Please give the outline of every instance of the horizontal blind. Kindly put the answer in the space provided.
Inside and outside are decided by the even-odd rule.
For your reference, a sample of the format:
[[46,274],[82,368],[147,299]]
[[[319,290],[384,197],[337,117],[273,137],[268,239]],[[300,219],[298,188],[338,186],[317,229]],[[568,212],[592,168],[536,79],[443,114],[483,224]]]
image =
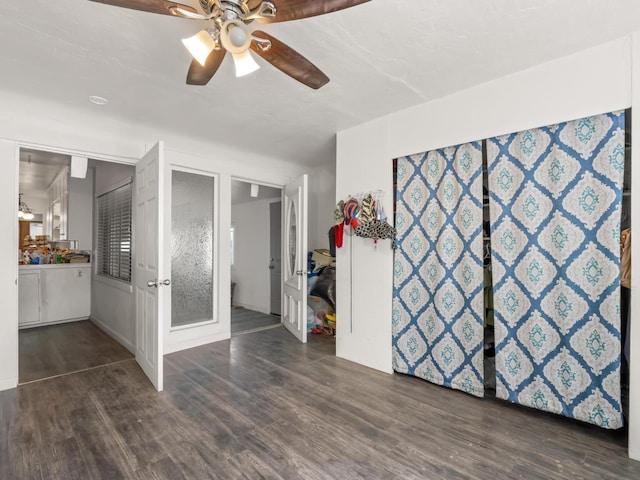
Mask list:
[[97,264],[98,274],[129,282],[131,281],[132,217],[132,184],[128,183],[97,197],[97,218],[98,227]]

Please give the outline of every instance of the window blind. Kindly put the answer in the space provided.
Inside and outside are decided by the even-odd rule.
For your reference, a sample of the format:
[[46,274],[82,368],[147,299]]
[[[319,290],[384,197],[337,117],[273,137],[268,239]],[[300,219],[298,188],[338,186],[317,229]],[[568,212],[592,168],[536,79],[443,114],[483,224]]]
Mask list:
[[132,183],[128,183],[97,197],[97,238],[97,273],[127,282],[131,282],[132,216]]

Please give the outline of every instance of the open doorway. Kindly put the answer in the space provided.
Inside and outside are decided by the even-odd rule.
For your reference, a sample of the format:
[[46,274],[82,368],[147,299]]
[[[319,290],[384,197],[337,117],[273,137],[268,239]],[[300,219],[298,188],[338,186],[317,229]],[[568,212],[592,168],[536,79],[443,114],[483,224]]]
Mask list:
[[281,258],[282,246],[281,236],[282,226],[282,189],[234,179],[232,183],[231,247],[231,334],[236,335],[276,327],[281,324],[282,285],[282,262]]
[[19,298],[18,309],[19,383],[22,384],[84,370],[133,358],[135,312],[131,285],[131,185],[134,173],[132,166],[76,157],[66,154],[21,147],[19,163],[18,249],[19,276],[18,291]]

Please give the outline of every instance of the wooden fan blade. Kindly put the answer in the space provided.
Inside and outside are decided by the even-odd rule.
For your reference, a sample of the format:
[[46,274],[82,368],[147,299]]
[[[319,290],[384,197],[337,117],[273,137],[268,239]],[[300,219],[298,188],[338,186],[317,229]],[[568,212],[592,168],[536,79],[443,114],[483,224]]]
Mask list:
[[[271,23],[289,21],[321,15],[363,4],[371,0],[272,0],[276,8],[276,14],[275,18],[268,18],[256,20],[261,23]],[[252,0],[249,4],[250,7],[254,5],[257,6],[261,3],[256,0]]]
[[207,58],[204,67],[197,61],[195,59],[191,62],[188,73],[186,83],[190,85],[206,85],[217,71],[225,56],[226,50],[220,48],[220,49],[212,51]]
[[253,35],[271,42],[271,46],[268,50],[264,51],[254,42],[251,43],[251,49],[258,55],[273,65],[284,73],[313,89],[317,89],[329,82],[329,78],[320,70],[308,60],[290,47],[273,37],[262,31],[254,31]]
[[154,13],[175,16],[170,12],[170,7],[179,7],[184,10],[194,13],[198,13],[194,8],[174,2],[162,0],[89,0],[94,2],[142,11]]

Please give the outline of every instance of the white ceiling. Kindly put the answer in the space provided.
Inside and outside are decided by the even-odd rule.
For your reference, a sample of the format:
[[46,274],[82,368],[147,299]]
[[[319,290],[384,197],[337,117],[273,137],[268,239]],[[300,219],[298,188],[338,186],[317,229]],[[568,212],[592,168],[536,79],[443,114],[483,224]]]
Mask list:
[[48,188],[65,166],[69,166],[71,157],[66,155],[22,148],[20,152],[19,177],[19,182],[20,192],[33,197],[46,198]]
[[[207,87],[188,86],[184,83],[190,58],[179,40],[198,32],[207,23],[125,9],[83,0],[27,0],[0,2],[0,88],[136,122],[288,160],[307,164],[335,158],[335,132],[386,114],[454,92],[640,30],[640,4],[639,0],[379,0],[335,13],[304,20],[260,26],[310,59],[330,77],[331,83],[317,91],[305,87],[258,59],[263,68],[248,77],[234,78],[229,57]],[[100,108],[88,102],[88,95],[102,95],[110,102]],[[185,4],[196,5],[196,0],[183,0]]]

